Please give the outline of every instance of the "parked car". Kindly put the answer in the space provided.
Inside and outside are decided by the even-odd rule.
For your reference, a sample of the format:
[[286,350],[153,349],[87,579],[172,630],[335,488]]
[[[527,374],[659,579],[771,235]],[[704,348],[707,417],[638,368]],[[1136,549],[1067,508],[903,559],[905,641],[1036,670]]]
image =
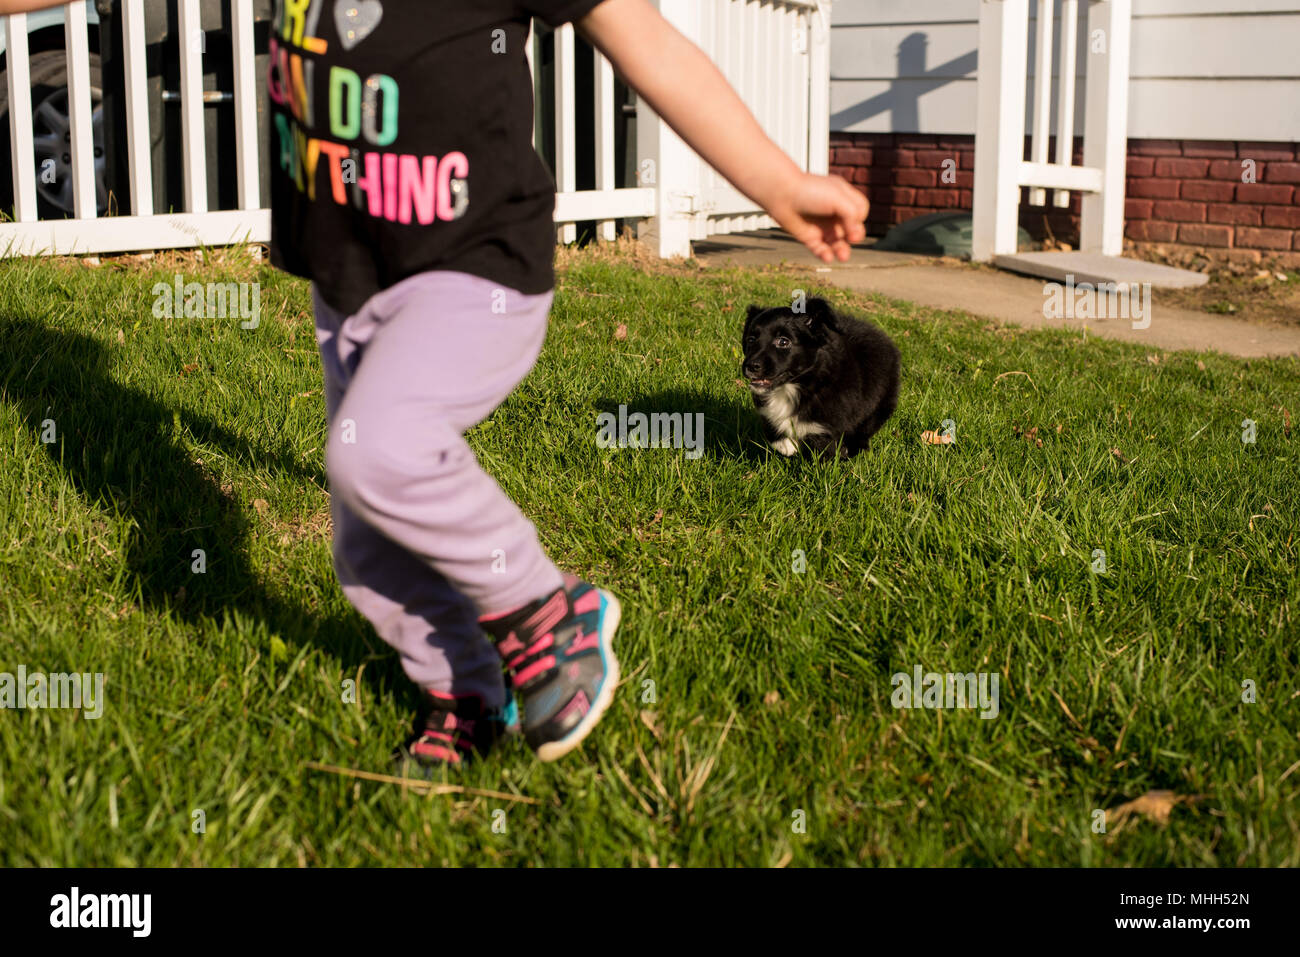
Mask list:
[[[27,27],[33,122],[34,160],[37,170],[36,189],[41,218],[71,215],[73,211],[71,182],[70,127],[64,44],[64,9],[56,7],[27,14]],[[109,196],[104,145],[102,94],[102,67],[99,55],[99,14],[91,0],[86,0],[89,37],[96,204],[101,213],[107,211]],[[8,213],[12,207],[12,162],[9,145],[8,88],[8,39],[5,21],[0,17],[0,142],[0,209]],[[47,160],[53,160],[53,176],[39,175]]]

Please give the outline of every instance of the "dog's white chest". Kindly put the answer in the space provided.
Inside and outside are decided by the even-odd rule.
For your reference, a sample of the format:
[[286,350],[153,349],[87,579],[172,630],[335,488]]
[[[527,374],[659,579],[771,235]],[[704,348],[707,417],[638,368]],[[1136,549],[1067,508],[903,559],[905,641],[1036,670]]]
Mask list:
[[773,389],[765,398],[761,413],[782,438],[772,444],[773,449],[782,455],[791,456],[797,451],[796,441],[809,435],[825,434],[830,430],[818,423],[800,419],[796,414],[799,396],[798,387],[792,383],[787,383]]

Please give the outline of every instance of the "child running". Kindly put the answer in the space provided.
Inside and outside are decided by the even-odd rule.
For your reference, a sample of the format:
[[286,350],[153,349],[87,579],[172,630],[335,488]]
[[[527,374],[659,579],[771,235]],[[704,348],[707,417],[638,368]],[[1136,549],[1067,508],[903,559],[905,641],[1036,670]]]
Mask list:
[[[542,349],[553,292],[555,184],[532,144],[533,96],[525,48],[531,16],[556,27],[569,22],[610,60],[615,70],[695,151],[823,261],[848,259],[849,244],[865,237],[866,198],[840,178],[806,174],[769,139],[708,57],[641,0],[276,0],[269,44],[273,265],[310,280],[329,424],[326,458],[334,529],[333,564],[346,597],[400,655],[404,671],[423,693],[415,733],[402,754],[427,767],[454,765],[486,751],[509,726],[517,693],[526,741],[543,762],[556,759],[577,747],[606,712],[620,676],[612,642],[620,619],[619,601],[607,590],[562,574],[544,552],[532,523],[479,465],[462,434],[490,415],[528,374]],[[0,0],[0,14],[53,5],[53,0]]]

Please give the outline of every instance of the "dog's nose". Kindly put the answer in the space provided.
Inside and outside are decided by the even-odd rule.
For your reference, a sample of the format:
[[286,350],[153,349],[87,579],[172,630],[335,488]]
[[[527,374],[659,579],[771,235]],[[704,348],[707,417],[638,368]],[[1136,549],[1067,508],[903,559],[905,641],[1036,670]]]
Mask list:
[[755,375],[759,372],[759,368],[757,362],[752,360],[746,360],[742,366],[742,372],[747,375]]

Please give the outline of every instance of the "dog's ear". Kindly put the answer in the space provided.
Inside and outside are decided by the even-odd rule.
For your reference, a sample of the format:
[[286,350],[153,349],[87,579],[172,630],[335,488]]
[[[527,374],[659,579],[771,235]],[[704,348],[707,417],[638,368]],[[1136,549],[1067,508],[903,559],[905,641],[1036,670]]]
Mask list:
[[752,304],[747,307],[746,314],[746,318],[742,334],[743,338],[747,337],[748,332],[755,318],[764,312],[765,308]]
[[805,299],[803,312],[795,314],[802,324],[811,330],[822,328],[834,328],[834,311],[826,300],[819,297]]

